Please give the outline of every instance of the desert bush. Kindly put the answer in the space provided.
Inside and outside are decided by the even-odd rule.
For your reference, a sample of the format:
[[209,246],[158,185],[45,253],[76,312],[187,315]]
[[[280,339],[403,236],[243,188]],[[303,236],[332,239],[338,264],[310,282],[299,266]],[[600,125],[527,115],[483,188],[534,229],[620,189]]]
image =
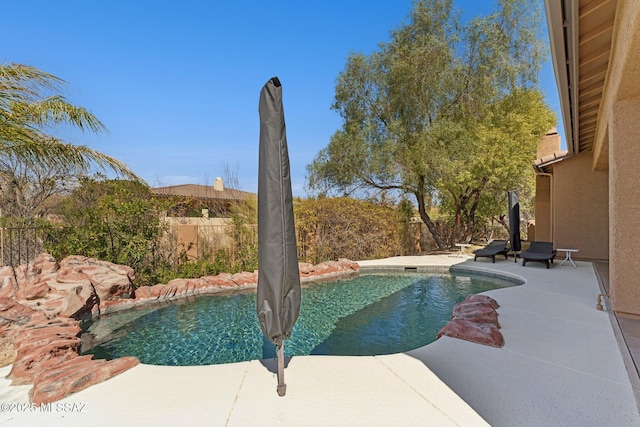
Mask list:
[[389,257],[401,254],[405,219],[401,210],[390,204],[369,202],[345,197],[339,198],[324,198],[300,200],[293,206],[297,225],[299,258],[307,262],[315,263],[338,258],[346,258],[354,260]]
[[165,208],[164,202],[153,198],[148,187],[134,181],[84,178],[71,194],[60,203],[55,216],[56,227],[52,228],[45,242],[45,249],[59,260],[70,255],[82,255],[132,267],[142,282],[154,281],[154,270],[162,258],[159,252],[159,240],[165,230],[159,217]]

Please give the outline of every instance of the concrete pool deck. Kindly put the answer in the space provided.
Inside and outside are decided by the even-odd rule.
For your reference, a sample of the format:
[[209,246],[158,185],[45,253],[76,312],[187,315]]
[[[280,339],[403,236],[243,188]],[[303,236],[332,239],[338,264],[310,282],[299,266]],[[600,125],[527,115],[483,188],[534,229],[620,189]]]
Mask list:
[[592,263],[576,262],[577,267],[554,264],[548,271],[543,264],[532,263],[525,266],[503,258],[494,264],[488,259],[457,258],[453,255],[431,255],[359,262],[363,271],[369,268],[437,267],[475,270],[521,277],[526,281],[525,285],[486,292],[501,304],[498,311],[506,346],[498,349],[447,337],[408,353],[370,357],[298,356],[291,358],[285,371],[287,394],[283,398],[277,396],[273,360],[198,367],[166,367],[139,365],[111,379],[32,412],[19,412],[17,404],[28,404],[28,386],[11,386],[5,378],[11,367],[0,368],[0,425],[168,426],[249,426],[460,425],[529,426],[558,425],[569,426],[640,425],[640,416],[634,394],[637,378],[629,376],[625,363],[629,363],[607,312],[595,309],[599,287]]

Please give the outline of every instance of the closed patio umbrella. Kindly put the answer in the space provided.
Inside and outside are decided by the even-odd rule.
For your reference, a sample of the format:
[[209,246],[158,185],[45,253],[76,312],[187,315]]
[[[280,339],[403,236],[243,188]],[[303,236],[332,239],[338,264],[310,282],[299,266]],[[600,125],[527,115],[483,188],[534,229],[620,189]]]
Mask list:
[[278,369],[278,382],[277,391],[280,396],[285,396],[286,386],[284,382],[284,340],[288,339],[299,314],[301,300],[300,283],[294,223],[290,171],[282,98],[282,87],[277,77],[272,77],[261,90],[259,104],[260,128],[258,190],[258,257],[259,269],[257,295],[257,314],[263,334],[277,347]]
[[510,233],[511,249],[514,253],[515,262],[517,262],[517,254],[521,249],[520,223],[519,200],[517,191],[508,191],[509,211],[509,223]]

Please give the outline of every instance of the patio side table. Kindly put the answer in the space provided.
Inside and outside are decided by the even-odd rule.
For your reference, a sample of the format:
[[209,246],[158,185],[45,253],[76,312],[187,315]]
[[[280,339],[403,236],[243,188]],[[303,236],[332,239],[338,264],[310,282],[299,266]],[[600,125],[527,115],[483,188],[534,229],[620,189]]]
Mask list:
[[460,248],[460,249],[456,257],[460,258],[458,257],[466,256],[466,248],[473,246],[470,244],[463,244],[457,243],[454,245]]
[[575,267],[573,268],[577,268],[577,267],[572,258],[572,253],[578,252],[580,251],[579,249],[561,248],[556,249],[559,251],[564,251],[565,253],[565,257],[563,261],[558,265],[561,266],[567,261],[568,261]]

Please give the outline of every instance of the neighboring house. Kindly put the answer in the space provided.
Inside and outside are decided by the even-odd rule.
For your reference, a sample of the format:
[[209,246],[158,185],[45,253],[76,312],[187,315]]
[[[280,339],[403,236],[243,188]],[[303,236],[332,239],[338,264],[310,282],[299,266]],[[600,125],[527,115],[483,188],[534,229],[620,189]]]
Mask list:
[[640,239],[640,0],[545,0],[553,64],[558,87],[567,144],[566,153],[549,152],[549,147],[557,146],[551,134],[534,167],[537,171],[536,210],[536,240],[551,240],[556,248],[579,248],[575,258],[608,261],[610,302],[618,315],[640,316],[640,257],[635,247]]
[[[159,196],[170,197],[180,202],[177,209],[172,212],[168,212],[169,216],[206,216],[229,217],[234,211],[234,207],[241,205],[245,205],[252,200],[257,198],[255,194],[225,187],[222,179],[218,177],[215,180],[213,186],[189,184],[152,188],[151,192]],[[207,208],[208,212],[202,210]]]
[[[169,226],[165,242],[166,248],[177,256],[185,256],[190,260],[195,260],[207,255],[213,255],[218,249],[225,249],[233,251],[233,241],[231,237],[231,231],[234,226],[231,217],[235,214],[249,212],[257,199],[255,194],[234,189],[225,188],[221,178],[216,178],[213,186],[190,184],[164,187],[152,188],[152,193],[164,197],[170,197],[175,202],[175,206],[164,219]],[[247,229],[251,232],[256,227],[248,224]]]

